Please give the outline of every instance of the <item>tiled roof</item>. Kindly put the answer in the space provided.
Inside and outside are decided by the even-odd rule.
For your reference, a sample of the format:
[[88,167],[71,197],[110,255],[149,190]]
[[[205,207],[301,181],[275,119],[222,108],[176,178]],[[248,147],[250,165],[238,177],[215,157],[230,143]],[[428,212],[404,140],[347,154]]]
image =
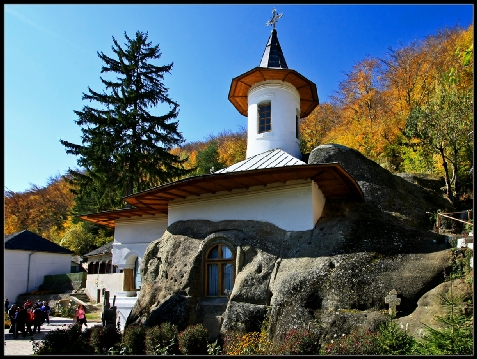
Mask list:
[[306,165],[306,163],[299,160],[293,156],[282,150],[277,148],[277,149],[270,150],[256,155],[223,169],[219,170],[213,173],[225,173],[258,169],[272,168],[279,167],[301,165]]
[[45,252],[56,253],[73,254],[75,253],[61,246],[44,238],[39,235],[27,230],[23,231],[19,232],[8,235],[5,236],[5,249],[30,251]]
[[112,241],[84,255],[86,257],[98,255],[107,254],[111,254],[112,252],[113,245],[113,241]]

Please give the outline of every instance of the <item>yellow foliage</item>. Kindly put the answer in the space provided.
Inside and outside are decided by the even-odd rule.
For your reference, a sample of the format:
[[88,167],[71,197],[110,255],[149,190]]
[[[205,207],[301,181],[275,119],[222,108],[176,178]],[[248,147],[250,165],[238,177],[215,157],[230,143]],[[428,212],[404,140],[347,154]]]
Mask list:
[[63,223],[74,204],[74,196],[70,191],[70,186],[64,178],[58,177],[54,178],[50,178],[48,186],[40,187],[33,185],[29,190],[22,192],[5,191],[5,221],[6,225],[4,229],[5,234],[15,233],[26,229],[43,236],[48,239],[51,228],[56,227],[61,228]]
[[339,112],[336,107],[329,103],[324,103],[314,109],[310,115],[305,118],[301,119],[300,127],[301,153],[309,153],[316,147],[320,145],[329,132],[339,124]]
[[272,342],[267,339],[267,335],[265,331],[260,332],[250,332],[242,335],[236,334],[229,334],[227,338],[227,342],[224,349],[224,355],[264,355],[268,354],[273,344]]

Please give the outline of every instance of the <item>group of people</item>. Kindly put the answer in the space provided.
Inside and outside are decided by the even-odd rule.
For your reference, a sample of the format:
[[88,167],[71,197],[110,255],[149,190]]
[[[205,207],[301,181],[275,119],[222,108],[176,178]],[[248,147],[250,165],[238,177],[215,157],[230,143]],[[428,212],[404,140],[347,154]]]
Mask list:
[[[40,332],[40,326],[46,321],[49,325],[49,314],[51,309],[48,302],[39,300],[35,303],[32,303],[28,298],[22,307],[15,304],[8,308],[8,314],[11,322],[11,326],[8,332],[13,333],[14,338],[17,339],[20,331],[25,339],[27,333],[31,335],[37,332]],[[7,313],[7,304],[8,298],[5,301],[5,309]]]

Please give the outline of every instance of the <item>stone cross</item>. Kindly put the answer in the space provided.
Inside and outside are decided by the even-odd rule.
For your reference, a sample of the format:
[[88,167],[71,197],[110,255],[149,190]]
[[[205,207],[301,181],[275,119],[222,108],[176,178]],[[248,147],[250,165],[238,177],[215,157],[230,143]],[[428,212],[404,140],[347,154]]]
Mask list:
[[385,303],[389,304],[389,314],[393,319],[396,315],[396,306],[400,304],[401,300],[401,299],[397,297],[397,291],[394,289],[392,289],[389,293],[387,297],[385,297]]
[[273,29],[275,29],[276,23],[280,17],[281,18],[283,15],[283,13],[278,14],[276,13],[276,9],[273,9],[272,14],[272,18],[266,23],[266,27],[267,26],[273,25]]

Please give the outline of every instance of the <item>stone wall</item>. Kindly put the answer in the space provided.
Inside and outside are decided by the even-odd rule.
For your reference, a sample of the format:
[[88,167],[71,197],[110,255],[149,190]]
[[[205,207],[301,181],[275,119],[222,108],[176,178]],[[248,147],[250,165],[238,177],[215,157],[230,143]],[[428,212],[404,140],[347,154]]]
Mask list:
[[43,284],[39,286],[39,291],[55,291],[59,293],[85,288],[86,284],[86,280],[87,272],[81,272],[79,273],[70,273],[54,275],[45,275]]
[[[85,291],[88,296],[92,302],[97,303],[102,303],[104,290],[110,291],[110,298],[112,299],[117,292],[123,290],[124,273],[110,273],[108,274],[88,274],[86,281]],[[99,295],[97,294],[99,289]]]
[[39,300],[42,301],[47,301],[52,309],[53,308],[54,308],[59,300],[68,299],[69,299],[70,295],[69,293],[62,293],[60,294],[24,294],[20,295],[17,297],[15,302],[11,302],[11,304],[23,305],[26,301],[28,299],[34,303],[35,302]]

